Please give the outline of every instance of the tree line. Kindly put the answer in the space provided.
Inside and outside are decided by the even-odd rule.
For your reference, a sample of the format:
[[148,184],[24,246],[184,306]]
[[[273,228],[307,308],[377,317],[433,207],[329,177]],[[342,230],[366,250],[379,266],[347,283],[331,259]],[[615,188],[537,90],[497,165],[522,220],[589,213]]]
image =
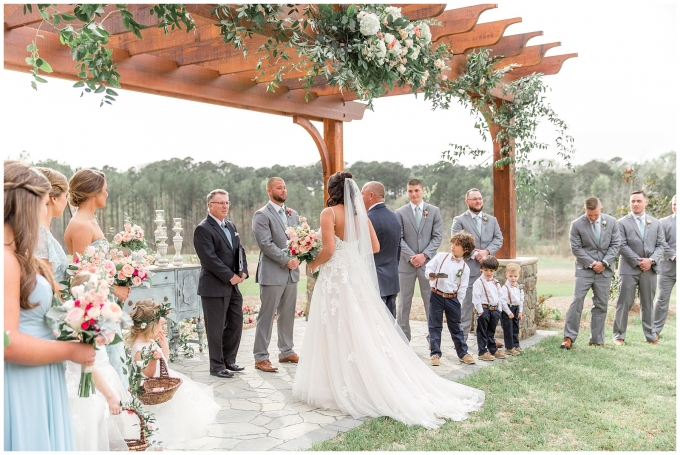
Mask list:
[[[126,216],[143,228],[149,242],[154,240],[154,210],[165,210],[165,224],[168,228],[169,255],[174,254],[171,237],[172,218],[182,218],[183,254],[194,254],[192,238],[194,228],[206,215],[206,196],[212,189],[221,188],[229,192],[231,207],[228,218],[236,224],[246,248],[253,253],[258,249],[250,230],[253,213],[267,202],[266,182],[269,177],[278,176],[284,179],[288,188],[287,204],[307,218],[313,227],[318,226],[319,215],[324,206],[321,162],[306,166],[241,167],[227,162],[195,162],[192,158],[174,159],[156,162],[122,171],[106,165],[100,170],[106,174],[109,194],[106,207],[99,211],[99,224],[107,235],[122,230]],[[555,165],[535,170],[545,184],[543,191],[530,201],[519,201],[517,251],[523,255],[544,253],[567,254],[569,222],[581,214],[585,198],[594,195],[601,199],[605,212],[617,217],[625,214],[631,189],[645,188],[654,200],[654,216],[670,215],[670,199],[676,190],[675,152],[668,152],[660,157],[633,164],[617,158],[606,161],[595,160],[568,170]],[[441,209],[446,235],[454,216],[465,211],[464,195],[467,190],[474,187],[481,191],[485,199],[485,212],[494,213],[492,167],[467,167],[444,161],[438,163],[405,167],[399,162],[355,162],[347,168],[360,186],[373,179],[382,182],[386,188],[386,204],[393,210],[407,203],[406,184],[412,177],[422,180],[425,187],[425,200]],[[79,169],[52,159],[33,163],[58,170],[69,178]],[[62,218],[53,219],[51,229],[57,239],[63,242],[63,233],[70,218],[68,206]]]

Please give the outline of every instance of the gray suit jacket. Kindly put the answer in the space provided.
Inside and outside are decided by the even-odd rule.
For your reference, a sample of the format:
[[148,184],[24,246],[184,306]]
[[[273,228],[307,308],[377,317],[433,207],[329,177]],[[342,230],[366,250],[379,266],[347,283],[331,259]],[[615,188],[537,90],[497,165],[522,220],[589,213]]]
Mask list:
[[287,241],[288,237],[285,232],[286,227],[300,224],[298,213],[292,209],[287,218],[287,225],[285,226],[278,214],[269,203],[268,203],[254,214],[252,224],[252,230],[259,248],[260,252],[256,277],[256,282],[262,285],[287,285],[289,275],[293,282],[299,282],[299,267],[292,271],[286,267],[287,262],[291,259],[288,255]]
[[659,221],[647,214],[645,219],[651,223],[646,224],[644,240],[642,238],[633,214],[630,213],[618,220],[619,228],[621,239],[619,270],[619,275],[640,275],[642,272],[638,265],[637,258],[649,258],[655,261],[657,265],[652,267],[652,271],[656,273],[659,262],[663,256],[666,247],[663,230]]
[[670,216],[660,220],[661,225],[664,233],[666,245],[665,256],[659,263],[658,268],[658,273],[667,276],[676,277],[676,261],[670,259],[676,254],[676,217]]
[[415,268],[409,261],[411,256],[422,253],[426,256],[426,264],[435,255],[442,241],[442,219],[438,207],[425,203],[423,206],[423,216],[419,229],[417,229],[414,214],[410,204],[408,203],[395,211],[401,222],[401,257],[399,263],[399,272],[412,272]]
[[571,250],[575,257],[575,276],[591,277],[596,274],[590,266],[593,262],[600,261],[606,263],[605,268],[601,274],[606,277],[612,277],[614,273],[614,261],[619,252],[621,242],[618,224],[615,218],[609,215],[601,214],[602,225],[600,232],[600,241],[598,246],[590,221],[585,214],[572,222],[570,228],[570,242]]
[[[482,221],[482,231],[481,236],[477,229],[469,210],[455,217],[452,224],[451,233],[452,237],[457,232],[464,230],[472,234],[475,239],[475,248],[489,250],[490,254],[493,255],[503,246],[503,236],[496,218],[482,211],[480,215],[487,218],[486,222]],[[480,263],[474,258],[469,258],[464,260],[470,268],[470,277],[480,276]]]

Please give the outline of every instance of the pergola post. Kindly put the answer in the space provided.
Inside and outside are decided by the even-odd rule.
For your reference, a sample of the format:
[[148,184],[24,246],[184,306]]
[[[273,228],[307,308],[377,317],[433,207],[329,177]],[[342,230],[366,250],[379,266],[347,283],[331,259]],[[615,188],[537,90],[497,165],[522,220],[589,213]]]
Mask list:
[[[500,250],[496,253],[496,257],[500,259],[513,259],[517,257],[516,242],[516,218],[517,208],[514,169],[511,165],[505,165],[504,167],[493,167],[494,205],[494,215],[498,221],[500,229],[503,235],[503,244]],[[493,146],[494,162],[501,159],[501,144],[497,139],[502,127],[494,123],[489,123]],[[509,154],[514,155],[514,143]]]
[[[329,162],[330,163],[328,178],[335,173],[344,170],[344,159],[343,136],[343,122],[341,121],[330,119],[324,119],[324,141],[328,150]],[[327,178],[324,181],[324,200],[328,197]]]

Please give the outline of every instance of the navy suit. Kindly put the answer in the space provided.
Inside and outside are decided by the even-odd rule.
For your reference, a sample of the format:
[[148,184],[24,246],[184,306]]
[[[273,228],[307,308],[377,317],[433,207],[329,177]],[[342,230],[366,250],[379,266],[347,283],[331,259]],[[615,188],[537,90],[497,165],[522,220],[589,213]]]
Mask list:
[[201,263],[201,269],[198,287],[198,293],[201,297],[207,336],[211,371],[218,372],[225,369],[225,364],[234,364],[240,343],[243,323],[242,296],[237,285],[232,285],[230,281],[234,275],[243,272],[248,276],[246,257],[234,224],[226,220],[232,241],[231,246],[224,232],[215,219],[209,215],[194,230],[194,247]]
[[367,214],[373,225],[380,244],[380,251],[374,254],[374,257],[381,297],[392,315],[396,317],[396,297],[400,290],[399,283],[399,273],[398,268],[401,249],[400,245],[401,239],[401,223],[398,216],[382,202],[372,207]]

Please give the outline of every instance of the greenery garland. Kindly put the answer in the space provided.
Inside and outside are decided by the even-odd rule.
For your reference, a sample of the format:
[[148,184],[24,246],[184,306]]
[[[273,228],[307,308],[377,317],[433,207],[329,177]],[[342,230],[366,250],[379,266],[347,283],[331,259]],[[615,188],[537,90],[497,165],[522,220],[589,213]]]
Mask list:
[[[532,168],[551,161],[530,159],[530,153],[536,149],[548,149],[548,144],[538,141],[536,131],[541,120],[547,120],[556,130],[557,155],[571,168],[574,138],[567,134],[568,126],[556,114],[546,100],[547,87],[538,73],[503,84],[502,77],[513,69],[513,65],[501,69],[494,68],[502,57],[491,57],[489,49],[471,53],[466,57],[466,73],[450,81],[444,74],[453,55],[447,44],[432,46],[429,25],[439,24],[431,19],[411,22],[398,7],[374,4],[348,5],[243,4],[238,6],[220,5],[212,11],[225,42],[230,43],[247,55],[249,51],[245,39],[259,34],[267,39],[253,52],[260,57],[255,66],[259,73],[256,82],[268,76],[267,90],[275,91],[288,73],[301,73],[307,100],[312,97],[311,91],[315,83],[326,83],[354,93],[372,109],[374,99],[397,87],[409,86],[415,95],[421,90],[434,108],[448,109],[454,99],[467,108],[476,119],[475,126],[485,141],[492,127],[500,144],[501,158],[493,163],[495,167],[511,166],[515,172],[519,199],[526,199],[541,193],[538,179]],[[41,16],[59,31],[61,41],[71,48],[74,60],[78,62],[80,80],[73,87],[84,87],[84,92],[105,93],[100,104],[110,104],[118,94],[107,86],[120,87],[112,52],[105,48],[109,35],[102,25],[104,20],[113,13],[121,13],[124,27],[141,39],[140,30],[147,27],[136,22],[126,5],[119,5],[102,20],[106,5],[76,5],[73,15],[60,12],[51,5],[38,5]],[[149,12],[163,18],[158,25],[165,31],[186,28],[187,33],[195,28],[195,23],[183,5],[154,5]],[[453,149],[443,152],[442,158],[454,163],[464,155],[477,159],[488,156],[489,150],[474,149],[466,145],[451,144]],[[38,72],[52,72],[50,65],[40,57],[35,39],[26,49],[31,55],[25,60],[34,67],[32,73],[37,82],[46,82]],[[74,19],[82,21],[84,25],[76,30],[71,24],[59,29],[59,22]],[[272,57],[277,67],[270,75],[262,64]],[[508,100],[496,98],[493,93],[499,86]],[[23,10],[32,11],[29,4]]]

